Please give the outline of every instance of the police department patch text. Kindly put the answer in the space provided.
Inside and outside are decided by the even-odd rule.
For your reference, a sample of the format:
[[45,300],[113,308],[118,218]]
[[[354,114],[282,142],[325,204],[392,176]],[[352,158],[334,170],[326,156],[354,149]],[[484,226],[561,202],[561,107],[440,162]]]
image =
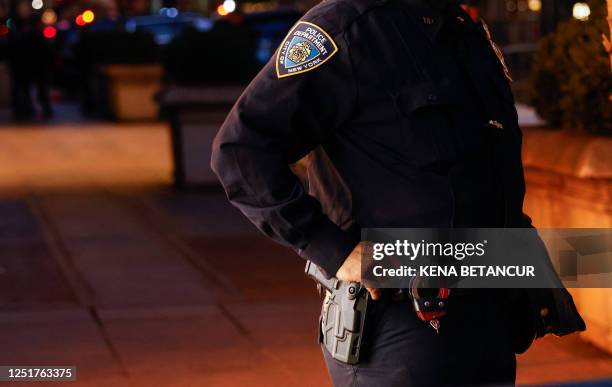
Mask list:
[[278,78],[282,78],[301,73],[311,70],[321,65],[332,57],[338,50],[336,44],[326,32],[320,27],[312,23],[304,21],[300,21],[292,28],[277,51],[276,66],[276,71]]

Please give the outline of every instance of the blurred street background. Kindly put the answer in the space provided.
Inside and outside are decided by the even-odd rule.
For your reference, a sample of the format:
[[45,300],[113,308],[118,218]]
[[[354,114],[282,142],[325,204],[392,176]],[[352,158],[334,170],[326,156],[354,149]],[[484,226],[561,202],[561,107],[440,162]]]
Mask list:
[[[330,385],[317,342],[316,324],[320,303],[314,284],[303,275],[303,261],[290,251],[267,240],[228,202],[209,168],[210,142],[229,108],[256,71],[268,60],[292,24],[317,1],[115,0],[0,0],[0,365],[77,365],[78,386],[323,386]],[[524,129],[524,157],[528,186],[527,211],[541,227],[612,227],[612,83],[609,58],[601,42],[601,33],[609,34],[605,1],[578,2],[567,0],[484,0],[464,5],[473,17],[485,17],[512,70],[520,120]],[[610,385],[612,381],[612,297],[608,289],[579,289],[572,292],[589,328],[585,334],[539,340],[527,354],[519,356],[518,383],[532,385]]]

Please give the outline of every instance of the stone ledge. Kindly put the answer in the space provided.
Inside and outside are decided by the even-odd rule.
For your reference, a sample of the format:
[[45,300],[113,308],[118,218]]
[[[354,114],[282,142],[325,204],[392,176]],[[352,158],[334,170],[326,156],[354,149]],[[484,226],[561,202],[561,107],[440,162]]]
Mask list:
[[585,134],[569,133],[568,131],[536,129],[526,129],[523,135],[523,162],[526,169],[532,168],[580,178],[599,179],[612,179],[612,138]]
[[605,178],[585,178],[569,175],[564,175],[555,171],[547,170],[540,168],[526,167],[525,174],[528,195],[545,194],[551,200],[563,200],[569,205],[580,207],[587,207],[595,211],[612,212],[612,179]]
[[135,83],[133,82],[148,82],[152,80],[159,81],[163,74],[163,69],[161,65],[157,64],[110,64],[103,66],[103,72],[116,81]]
[[[523,142],[523,160],[527,185],[527,195],[525,199],[525,210],[533,219],[535,225],[539,227],[610,227],[612,223],[612,138],[582,134],[540,129],[529,129],[524,131]],[[612,289],[574,289],[572,293],[579,309],[587,325],[587,331],[579,335],[586,340],[612,354]]]

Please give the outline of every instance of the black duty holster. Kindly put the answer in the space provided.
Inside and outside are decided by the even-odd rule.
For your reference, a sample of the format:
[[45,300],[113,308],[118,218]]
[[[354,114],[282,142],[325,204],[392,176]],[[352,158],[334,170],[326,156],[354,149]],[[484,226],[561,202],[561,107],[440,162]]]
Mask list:
[[312,262],[308,261],[305,270],[306,274],[316,282],[321,294],[325,295],[320,317],[319,334],[319,342],[323,344],[334,359],[349,364],[358,364],[367,308],[369,300],[369,293],[361,284],[341,281],[335,278],[329,278]]

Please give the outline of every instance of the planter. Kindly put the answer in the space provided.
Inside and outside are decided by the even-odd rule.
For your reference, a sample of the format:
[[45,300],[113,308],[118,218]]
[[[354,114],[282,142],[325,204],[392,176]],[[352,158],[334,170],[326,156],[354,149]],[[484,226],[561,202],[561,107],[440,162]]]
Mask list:
[[120,121],[145,121],[155,120],[159,118],[159,111],[157,103],[155,101],[155,97],[159,90],[163,71],[160,65],[131,65],[116,64],[104,66],[103,71],[109,82],[108,89],[111,111],[113,117]]
[[170,123],[173,152],[175,186],[183,188],[218,185],[218,179],[210,167],[210,163],[213,139],[229,111],[245,87],[239,86],[179,87],[173,85],[162,92],[159,102]]
[[[612,138],[588,135],[570,134],[564,131],[526,130],[524,136],[523,159],[527,184],[527,194],[525,202],[525,210],[533,219],[535,225],[540,228],[553,227],[580,228],[612,228]],[[576,303],[587,324],[587,331],[582,333],[582,337],[612,354],[612,289],[572,289]]]

